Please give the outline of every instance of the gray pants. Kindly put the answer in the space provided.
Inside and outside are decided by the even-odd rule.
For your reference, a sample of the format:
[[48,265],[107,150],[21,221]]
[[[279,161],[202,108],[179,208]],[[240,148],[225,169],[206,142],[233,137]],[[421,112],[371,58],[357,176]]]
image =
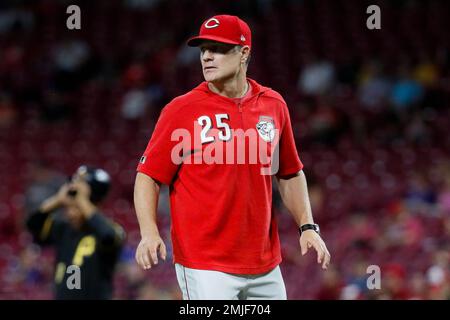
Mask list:
[[182,292],[184,300],[243,300],[262,299],[285,300],[287,299],[285,286],[279,266],[276,267],[268,273],[256,275],[237,275],[217,271],[193,269],[185,267],[179,264],[175,264],[178,283]]

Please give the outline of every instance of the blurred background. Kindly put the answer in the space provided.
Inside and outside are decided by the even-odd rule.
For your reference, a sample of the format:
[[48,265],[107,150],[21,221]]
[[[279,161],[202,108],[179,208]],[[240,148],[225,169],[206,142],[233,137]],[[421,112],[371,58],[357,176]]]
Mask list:
[[[198,50],[185,46],[186,39],[197,33],[202,20],[219,13],[237,14],[248,22],[253,31],[253,49],[248,76],[282,93],[289,107],[300,157],[304,164],[315,218],[332,255],[332,267],[325,272],[317,265],[315,252],[301,257],[296,226],[275,193],[274,206],[279,223],[284,260],[281,266],[290,299],[450,299],[449,277],[450,217],[450,36],[450,1],[382,1],[338,0],[292,1],[120,0],[73,1],[42,0],[1,0],[0,8],[0,299],[52,299],[53,250],[36,247],[23,227],[24,217],[44,199],[55,192],[63,181],[82,163],[103,167],[112,175],[113,187],[103,207],[105,214],[122,224],[127,232],[127,240],[115,278],[115,299],[180,299],[173,265],[168,261],[147,272],[140,271],[134,261],[134,251],[140,237],[132,201],[135,168],[152,132],[161,108],[174,97],[195,87],[202,79]],[[159,209],[159,224],[171,258],[168,190],[163,188]],[[381,7],[381,30],[368,30],[366,7],[376,3]],[[81,7],[81,30],[68,30],[66,7],[75,3]],[[378,265],[381,269],[381,290],[367,290],[368,265]]]

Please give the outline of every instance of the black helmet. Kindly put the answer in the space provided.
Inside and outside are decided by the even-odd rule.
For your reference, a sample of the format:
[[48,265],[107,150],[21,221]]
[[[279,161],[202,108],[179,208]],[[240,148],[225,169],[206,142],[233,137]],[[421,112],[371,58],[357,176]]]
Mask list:
[[97,203],[105,198],[110,188],[111,183],[111,179],[109,174],[104,170],[100,168],[97,168],[85,165],[81,165],[76,171],[75,174],[83,178],[89,185],[91,189],[91,193],[90,200],[93,203]]

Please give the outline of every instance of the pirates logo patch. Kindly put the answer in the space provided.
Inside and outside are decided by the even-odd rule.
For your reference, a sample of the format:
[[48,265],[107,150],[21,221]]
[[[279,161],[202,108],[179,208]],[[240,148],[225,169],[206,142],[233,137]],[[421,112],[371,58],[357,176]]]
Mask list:
[[260,116],[259,122],[256,125],[257,130],[261,138],[266,142],[272,142],[275,137],[275,127],[273,119],[270,117],[264,116]]

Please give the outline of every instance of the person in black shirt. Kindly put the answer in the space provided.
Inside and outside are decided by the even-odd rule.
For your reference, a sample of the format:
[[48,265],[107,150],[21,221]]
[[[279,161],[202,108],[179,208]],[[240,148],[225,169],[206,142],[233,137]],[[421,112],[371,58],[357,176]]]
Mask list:
[[[97,205],[104,199],[110,187],[110,176],[103,170],[82,165],[72,177],[71,181],[61,186],[58,192],[44,201],[38,210],[30,215],[26,222],[26,226],[33,236],[34,241],[41,245],[52,245],[56,248],[55,299],[111,299],[113,292],[113,275],[121,250],[125,236],[123,229],[116,223],[106,218],[99,210]],[[55,211],[59,208],[64,208],[64,214],[58,215]]]

